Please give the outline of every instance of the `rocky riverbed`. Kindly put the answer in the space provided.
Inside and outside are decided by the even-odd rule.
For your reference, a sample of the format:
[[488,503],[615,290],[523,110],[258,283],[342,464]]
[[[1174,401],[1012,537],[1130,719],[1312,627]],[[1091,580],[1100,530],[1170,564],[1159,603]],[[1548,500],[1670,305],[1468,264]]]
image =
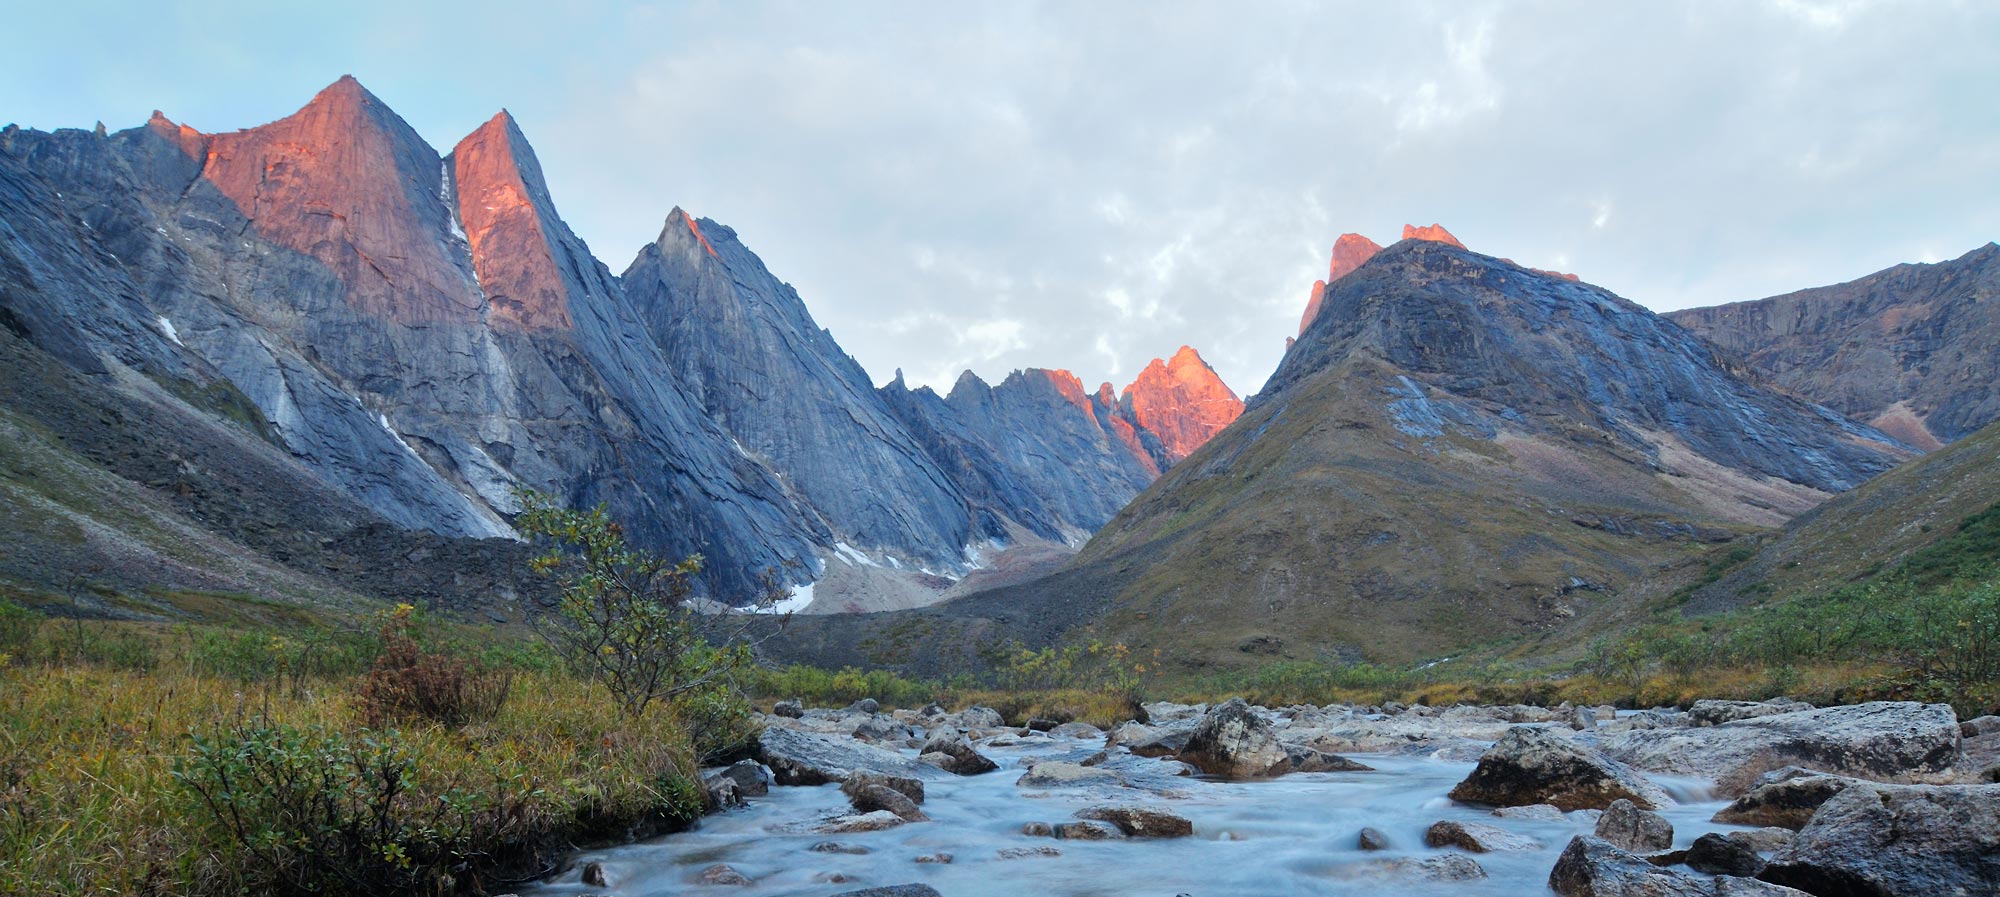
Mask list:
[[1994,895],[2000,891],[2000,718],[1958,721],[1947,706],[1892,702],[1819,709],[1796,703],[1702,702],[1690,709],[1616,713],[1607,708],[1465,707],[1253,707],[1236,700],[1219,706],[1147,705],[1148,719],[1104,731],[1077,723],[1009,727],[989,709],[877,712],[870,701],[842,710],[806,710],[784,703],[769,717],[757,758],[709,774],[712,812],[695,831],[580,856],[574,867],[530,892],[535,895],[663,895],[705,890],[750,895],[1173,895],[1306,894],[1795,897],[1799,895]]

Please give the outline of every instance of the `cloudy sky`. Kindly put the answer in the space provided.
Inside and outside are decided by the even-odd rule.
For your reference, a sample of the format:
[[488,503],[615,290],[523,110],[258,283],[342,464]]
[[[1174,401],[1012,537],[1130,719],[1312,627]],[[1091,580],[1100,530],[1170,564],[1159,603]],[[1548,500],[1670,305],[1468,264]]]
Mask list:
[[1387,244],[1405,223],[1442,222],[1475,250],[1577,274],[1659,310],[1745,299],[1852,278],[1903,261],[1942,260],[2000,236],[2000,4],[1839,0],[1659,3],[986,3],[797,3],[573,4],[570,13],[528,2],[315,4],[311,14],[270,3],[103,3],[73,0],[9,12],[9,76],[0,82],[0,119],[38,128],[139,125],[154,108],[205,131],[230,130],[283,117],[340,74],[351,72],[442,150],[504,105],[536,146],[562,214],[614,271],[621,271],[675,204],[734,227],[880,382],[902,366],[911,381],[945,387],[967,366],[992,381],[1021,366],[1069,367],[1088,382],[1127,382],[1151,358],[1193,343],[1240,393],[1254,392],[1274,366],[1338,234],[1354,230]]

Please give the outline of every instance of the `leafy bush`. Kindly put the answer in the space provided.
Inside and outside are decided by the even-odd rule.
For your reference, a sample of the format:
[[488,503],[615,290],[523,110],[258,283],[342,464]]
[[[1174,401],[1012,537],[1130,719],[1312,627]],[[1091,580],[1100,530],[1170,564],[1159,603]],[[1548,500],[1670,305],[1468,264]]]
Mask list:
[[270,683],[294,692],[310,681],[356,675],[368,671],[383,647],[377,635],[366,630],[319,626],[299,629],[284,634],[260,631],[233,631],[203,627],[183,630],[188,662],[198,672],[248,683]]
[[458,652],[446,650],[425,650],[416,639],[413,606],[404,603],[387,614],[380,631],[382,650],[358,695],[368,723],[374,727],[408,719],[425,719],[453,728],[493,718],[505,703],[513,679],[510,670],[493,669]]
[[200,816],[246,892],[266,894],[361,895],[437,893],[451,888],[451,871],[491,836],[508,811],[466,791],[422,782],[421,758],[393,732],[360,731],[352,735],[318,726],[303,728],[257,722],[209,735],[194,734],[190,751],[172,773],[193,797]]

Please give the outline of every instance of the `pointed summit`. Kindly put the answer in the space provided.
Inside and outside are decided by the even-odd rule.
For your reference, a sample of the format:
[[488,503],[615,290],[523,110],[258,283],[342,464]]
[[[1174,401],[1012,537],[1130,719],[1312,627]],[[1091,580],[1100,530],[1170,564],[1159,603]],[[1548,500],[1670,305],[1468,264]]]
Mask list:
[[458,143],[445,161],[458,220],[465,235],[478,281],[492,307],[490,318],[495,324],[526,330],[568,329],[572,322],[569,306],[573,293],[588,292],[586,285],[568,283],[562,265],[557,263],[558,241],[574,239],[556,216],[533,151],[512,116],[504,108]]
[[656,243],[662,248],[683,242],[682,231],[689,237],[711,257],[719,257],[719,253],[704,234],[699,221],[676,204],[667,218],[661,234]]
[[1366,237],[1357,233],[1345,233],[1338,238],[1333,247],[1327,280],[1314,282],[1299,329],[1302,335],[1317,317],[1326,287],[1355,270],[1379,252],[1382,247]]
[[1182,346],[1169,361],[1154,359],[1124,391],[1120,408],[1139,427],[1157,435],[1165,452],[1164,466],[1170,466],[1188,455],[1242,414],[1243,403],[1191,346]]
[[347,303],[363,313],[408,323],[476,321],[484,302],[467,277],[466,256],[450,247],[450,213],[444,204],[440,157],[413,129],[350,76],[343,76],[291,116],[263,126],[209,137],[202,175],[230,200],[264,239],[316,258],[345,285]]
[[1405,224],[1401,239],[1408,240],[1412,239],[1445,243],[1461,249],[1466,249],[1464,245],[1440,224],[1434,223],[1428,226],[1420,227]]

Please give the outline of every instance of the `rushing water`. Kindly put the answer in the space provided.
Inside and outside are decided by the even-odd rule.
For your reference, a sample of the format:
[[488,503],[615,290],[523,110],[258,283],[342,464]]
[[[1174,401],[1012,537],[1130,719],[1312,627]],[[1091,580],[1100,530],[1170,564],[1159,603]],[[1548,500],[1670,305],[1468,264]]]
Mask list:
[[[581,856],[577,868],[527,894],[543,897],[599,893],[643,897],[699,892],[746,895],[828,895],[867,887],[923,882],[949,897],[1092,895],[1427,895],[1546,895],[1548,874],[1570,838],[1594,828],[1593,814],[1571,813],[1561,820],[1504,819],[1448,800],[1446,793],[1472,769],[1473,763],[1358,754],[1353,758],[1376,768],[1373,772],[1297,774],[1262,782],[1176,781],[1182,796],[1162,797],[1132,790],[1036,789],[1016,787],[1023,758],[1063,755],[1099,745],[1058,741],[1050,745],[982,749],[1003,767],[982,776],[929,780],[923,809],[933,820],[870,833],[831,835],[811,832],[813,823],[849,811],[837,786],[777,787],[750,807],[708,817],[697,830]],[[1424,882],[1369,869],[1371,860],[1438,855],[1423,845],[1423,832],[1443,819],[1483,822],[1541,840],[1542,850],[1474,855],[1490,877],[1467,882]],[[1068,821],[1079,808],[1110,803],[1157,805],[1194,821],[1193,837],[1163,840],[1073,841],[1021,835],[1023,823]],[[1730,830],[1707,820],[1724,802],[1708,798],[1705,782],[1654,778],[1683,802],[1662,812],[1674,825],[1678,848],[1705,832]],[[701,886],[700,871],[723,862],[754,881],[751,886]],[[1394,846],[1387,852],[1362,852],[1355,841],[1364,825],[1386,832]],[[578,870],[590,860],[605,864],[611,887],[593,888],[580,884]],[[1052,846],[1062,855],[1002,859],[1001,849]],[[865,855],[814,852],[811,847],[827,840],[868,849]],[[915,863],[915,858],[944,852],[954,856],[950,865]]]

